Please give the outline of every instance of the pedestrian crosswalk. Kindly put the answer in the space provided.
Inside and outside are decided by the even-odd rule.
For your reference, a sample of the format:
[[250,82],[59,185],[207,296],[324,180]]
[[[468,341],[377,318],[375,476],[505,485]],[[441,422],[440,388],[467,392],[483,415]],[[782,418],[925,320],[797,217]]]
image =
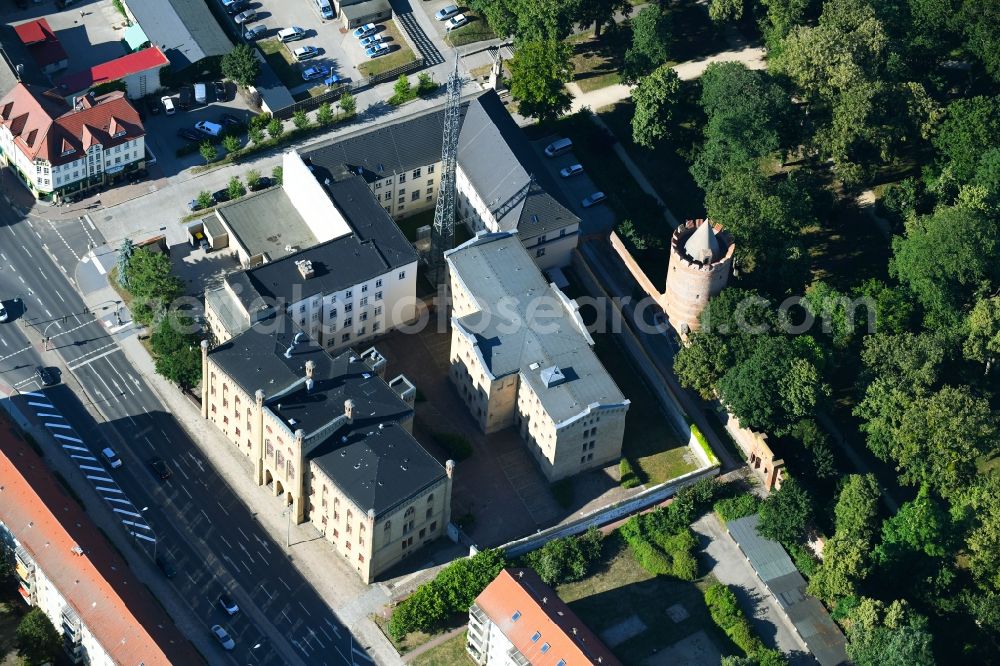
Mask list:
[[155,543],[156,539],[152,529],[143,519],[142,511],[135,507],[104,465],[78,434],[44,393],[22,391],[21,395],[28,398],[27,403],[70,459],[75,463],[81,472],[93,485],[95,490],[109,505],[114,513],[118,515],[124,528],[135,539]]

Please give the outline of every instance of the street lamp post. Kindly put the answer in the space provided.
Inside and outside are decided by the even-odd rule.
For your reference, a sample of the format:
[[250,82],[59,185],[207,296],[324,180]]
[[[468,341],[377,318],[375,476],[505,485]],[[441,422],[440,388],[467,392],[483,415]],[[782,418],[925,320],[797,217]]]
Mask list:
[[53,325],[58,323],[58,321],[51,321],[43,330],[44,351],[49,351],[49,343],[50,339],[47,334],[48,329]]

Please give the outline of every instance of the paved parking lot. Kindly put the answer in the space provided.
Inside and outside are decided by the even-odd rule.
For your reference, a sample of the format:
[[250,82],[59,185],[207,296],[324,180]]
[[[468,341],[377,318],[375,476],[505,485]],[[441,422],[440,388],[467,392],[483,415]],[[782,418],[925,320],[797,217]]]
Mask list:
[[65,73],[78,72],[127,54],[122,42],[124,31],[124,19],[114,8],[111,0],[94,0],[76,3],[60,11],[53,0],[45,2],[33,3],[26,9],[7,12],[14,8],[14,2],[5,2],[4,11],[7,21],[15,25],[30,20],[45,17],[68,55],[69,63]]
[[422,9],[431,20],[435,27],[435,32],[438,37],[443,40],[447,34],[446,30],[448,22],[447,20],[437,20],[435,16],[438,11],[451,5],[456,5],[459,9],[459,13],[463,13],[470,18],[470,23],[466,25],[482,20],[474,15],[468,4],[460,0],[414,0],[414,2],[420,2]]
[[[176,157],[176,150],[189,142],[177,136],[178,129],[193,128],[196,123],[203,120],[218,122],[221,115],[228,112],[246,121],[252,115],[241,96],[236,94],[235,86],[232,82],[226,84],[226,99],[219,101],[211,101],[203,106],[197,104],[186,110],[179,109],[177,91],[163,91],[160,95],[171,95],[177,110],[174,115],[166,115],[160,106],[159,114],[153,115],[145,107],[146,144],[157,157],[157,166],[164,176],[169,177],[191,166],[203,164],[204,160],[198,152],[181,157]],[[206,82],[210,91],[212,82]]]
[[552,135],[533,142],[532,146],[538,155],[543,165],[548,169],[557,185],[563,191],[565,200],[570,204],[571,210],[581,218],[581,234],[586,235],[608,231],[615,226],[615,214],[606,202],[585,210],[581,204],[582,200],[598,189],[586,172],[567,178],[562,178],[559,173],[561,169],[577,163],[579,161],[572,151],[553,158],[546,157],[543,151],[548,144],[560,137]]

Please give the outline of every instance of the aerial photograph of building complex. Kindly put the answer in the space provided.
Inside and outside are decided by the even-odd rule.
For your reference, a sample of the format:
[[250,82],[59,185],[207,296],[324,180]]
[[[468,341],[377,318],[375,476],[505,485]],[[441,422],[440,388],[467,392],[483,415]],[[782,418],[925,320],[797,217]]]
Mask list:
[[0,666],[376,666],[908,666],[1000,664],[1000,4],[992,0],[142,0],[0,0]]

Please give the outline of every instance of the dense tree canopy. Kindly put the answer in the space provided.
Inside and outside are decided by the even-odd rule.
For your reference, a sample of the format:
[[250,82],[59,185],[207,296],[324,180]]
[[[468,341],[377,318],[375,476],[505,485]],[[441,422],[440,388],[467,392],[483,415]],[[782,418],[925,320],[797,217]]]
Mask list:
[[633,84],[668,61],[672,25],[670,14],[663,11],[653,2],[642,9],[631,21],[632,33],[632,43],[625,53],[622,71],[622,77],[625,82]]
[[632,120],[633,140],[639,145],[651,147],[668,136],[671,131],[673,112],[678,102],[678,94],[680,90],[680,81],[677,75],[669,65],[663,65],[647,76],[641,78],[638,85],[633,89],[631,95],[636,109]]
[[526,116],[531,116],[541,120],[554,118],[570,108],[571,97],[564,87],[564,83],[569,80],[572,73],[572,64],[570,60],[570,48],[566,43],[549,40],[532,40],[520,42],[514,57],[509,64],[511,75],[510,87],[512,96],[518,100],[520,113]]

